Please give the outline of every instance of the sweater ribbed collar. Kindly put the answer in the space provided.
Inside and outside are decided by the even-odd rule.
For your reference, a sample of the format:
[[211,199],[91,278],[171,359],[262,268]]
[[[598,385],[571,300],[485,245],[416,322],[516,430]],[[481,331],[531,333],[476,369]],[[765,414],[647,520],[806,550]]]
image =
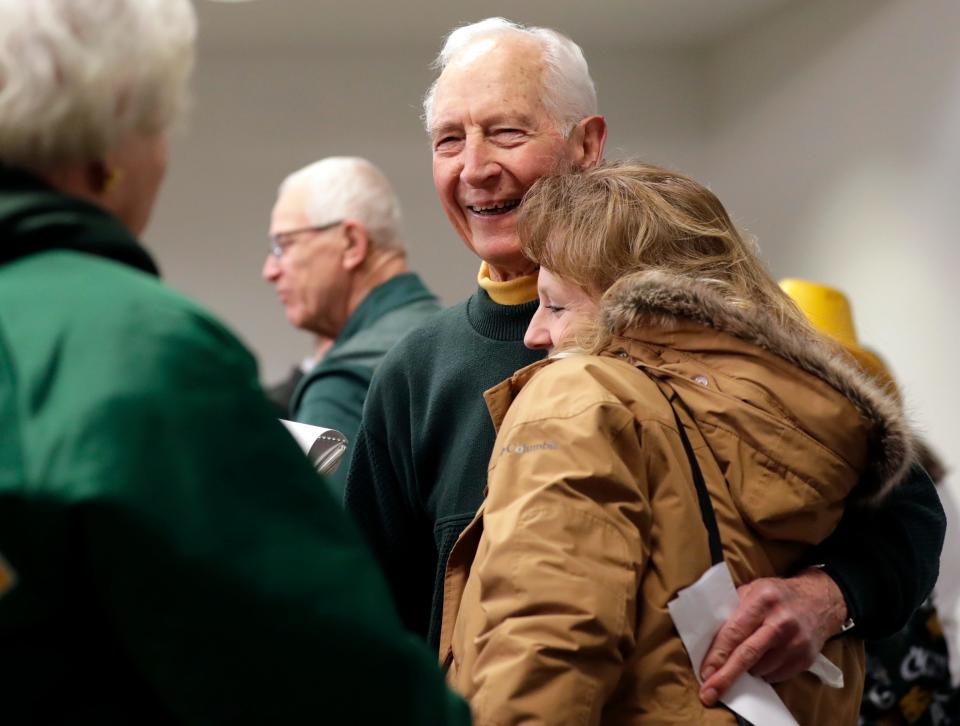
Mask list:
[[467,317],[474,330],[484,337],[499,341],[512,342],[521,342],[531,319],[539,304],[537,300],[517,305],[502,305],[493,301],[485,290],[479,288],[467,301]]

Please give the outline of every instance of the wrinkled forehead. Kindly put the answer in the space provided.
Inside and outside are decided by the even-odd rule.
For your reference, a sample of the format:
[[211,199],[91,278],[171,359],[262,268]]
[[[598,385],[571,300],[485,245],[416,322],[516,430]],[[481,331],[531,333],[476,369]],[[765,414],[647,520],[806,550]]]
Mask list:
[[507,37],[482,38],[456,54],[437,80],[430,123],[434,126],[452,117],[457,117],[474,110],[492,113],[496,110],[517,112],[549,120],[543,100],[545,66],[541,46],[534,39]]

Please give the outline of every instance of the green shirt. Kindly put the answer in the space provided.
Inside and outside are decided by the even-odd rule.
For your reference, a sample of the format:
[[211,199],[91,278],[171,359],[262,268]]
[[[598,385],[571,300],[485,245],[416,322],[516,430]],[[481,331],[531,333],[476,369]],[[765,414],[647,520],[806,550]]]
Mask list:
[[394,277],[371,290],[349,318],[344,328],[324,357],[298,384],[291,399],[294,420],[340,431],[347,437],[348,446],[341,465],[335,473],[327,479],[337,500],[342,502],[347,470],[371,378],[386,354],[404,335],[423,324],[441,309],[437,300],[415,273],[405,273]]
[[253,357],[211,315],[151,277],[149,257],[114,219],[98,209],[60,195],[26,176],[0,170],[0,573],[0,719],[4,723],[190,723],[467,724],[467,706],[445,689],[434,656],[400,627],[381,576],[355,530],[273,414],[260,389]]

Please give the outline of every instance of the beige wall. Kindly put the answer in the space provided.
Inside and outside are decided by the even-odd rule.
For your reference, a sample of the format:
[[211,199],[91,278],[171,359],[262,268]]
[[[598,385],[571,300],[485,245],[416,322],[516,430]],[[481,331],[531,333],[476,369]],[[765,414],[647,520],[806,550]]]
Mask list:
[[954,468],[960,464],[960,395],[955,368],[960,355],[958,320],[960,257],[955,217],[960,199],[960,4],[953,0],[844,0],[815,0],[796,4],[761,26],[743,30],[706,58],[708,78],[706,157],[711,183],[741,223],[757,235],[773,273],[818,279],[847,290],[854,302],[860,339],[886,357],[905,391],[912,416]]

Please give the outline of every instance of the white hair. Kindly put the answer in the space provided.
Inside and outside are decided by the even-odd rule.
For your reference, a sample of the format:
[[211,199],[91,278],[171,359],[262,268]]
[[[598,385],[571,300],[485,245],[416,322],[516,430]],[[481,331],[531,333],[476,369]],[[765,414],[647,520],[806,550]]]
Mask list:
[[[566,134],[582,119],[597,113],[597,98],[595,86],[581,48],[568,37],[552,29],[518,24],[501,17],[492,18],[456,28],[446,38],[443,46],[432,66],[442,72],[455,57],[479,41],[493,37],[512,35],[535,40],[541,48],[544,67],[542,102],[555,125]],[[431,129],[434,98],[440,75],[425,93],[423,104],[423,117],[428,133]]]
[[294,187],[306,189],[304,212],[311,225],[319,226],[346,219],[352,219],[363,223],[374,247],[401,249],[399,234],[401,215],[399,201],[388,179],[376,166],[366,159],[355,157],[328,157],[308,165],[289,175],[280,185],[280,194]]
[[0,162],[15,166],[38,169],[99,159],[132,133],[155,134],[168,129],[185,103],[187,81],[193,64],[197,20],[190,0],[0,0]]

